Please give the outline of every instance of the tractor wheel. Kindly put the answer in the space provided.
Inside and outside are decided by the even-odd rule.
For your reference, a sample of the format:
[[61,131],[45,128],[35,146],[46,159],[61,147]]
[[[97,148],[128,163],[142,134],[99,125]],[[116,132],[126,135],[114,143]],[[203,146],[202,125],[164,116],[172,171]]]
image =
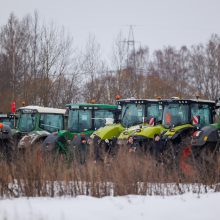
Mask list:
[[178,160],[177,158],[178,162],[179,169],[182,174],[187,177],[191,177],[195,176],[197,171],[196,160],[195,158],[197,157],[193,152],[191,144],[191,137],[185,137],[179,145]]
[[208,144],[204,146],[199,155],[198,162],[198,166],[200,173],[201,177],[205,178],[207,181],[207,178],[212,179],[216,179],[216,177],[219,178],[220,159],[219,144],[215,144],[215,146],[211,145],[212,144]]
[[200,147],[196,146],[191,146],[190,144],[185,146],[181,151],[179,163],[180,165],[180,169],[185,176],[196,176],[196,175],[203,179],[212,178],[219,176],[220,172],[220,155],[218,145],[207,144],[203,146]]

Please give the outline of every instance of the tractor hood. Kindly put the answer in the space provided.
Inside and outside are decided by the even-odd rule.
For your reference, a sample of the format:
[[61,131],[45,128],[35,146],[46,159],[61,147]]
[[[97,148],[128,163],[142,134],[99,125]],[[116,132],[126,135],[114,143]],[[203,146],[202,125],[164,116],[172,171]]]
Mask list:
[[190,128],[192,128],[194,127],[190,124],[186,124],[178,126],[177,126],[173,128],[171,128],[168,130],[167,130],[166,134],[165,132],[163,137],[171,138],[175,138],[175,135],[177,135],[183,131],[184,131]]
[[145,123],[144,124],[134,125],[136,126],[131,126],[131,127],[126,129],[119,135],[118,139],[125,140],[125,139],[127,140],[129,136],[134,134],[136,131],[142,129],[140,128],[145,128],[149,127],[149,124]]
[[119,136],[121,132],[125,130],[125,128],[119,123],[120,124],[116,124],[108,125],[104,127],[100,128],[91,135],[92,140],[95,137],[93,136],[97,136],[103,140],[108,139],[112,139],[113,137],[117,137]]
[[161,125],[157,125],[155,126],[151,127],[153,126],[144,127],[138,130],[137,129],[134,135],[135,136],[140,137],[153,139],[155,134],[159,134],[160,136],[161,132],[168,130]]

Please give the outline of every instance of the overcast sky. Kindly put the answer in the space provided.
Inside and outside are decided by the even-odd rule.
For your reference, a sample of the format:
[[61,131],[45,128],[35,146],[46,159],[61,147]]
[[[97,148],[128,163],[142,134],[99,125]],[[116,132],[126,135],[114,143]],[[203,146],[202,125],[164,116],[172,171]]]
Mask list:
[[0,0],[0,23],[1,25],[6,23],[10,13],[14,12],[18,17],[22,17],[28,13],[33,14],[34,10],[37,10],[42,21],[53,21],[59,25],[64,27],[73,37],[77,45],[82,46],[84,45],[90,33],[95,35],[102,48],[105,53],[110,53],[114,39],[121,30],[126,37],[128,34],[128,25],[135,25],[134,30],[135,40],[139,42],[143,45],[148,45],[151,51],[169,45],[179,47],[183,45],[189,46],[196,43],[205,42],[209,39],[212,33],[216,33],[220,35],[220,0]]

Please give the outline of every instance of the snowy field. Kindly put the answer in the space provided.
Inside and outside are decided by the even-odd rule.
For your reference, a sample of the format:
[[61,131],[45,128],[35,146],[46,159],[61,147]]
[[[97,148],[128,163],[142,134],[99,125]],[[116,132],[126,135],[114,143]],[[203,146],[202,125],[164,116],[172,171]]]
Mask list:
[[134,220],[142,219],[157,220],[216,220],[220,219],[220,193],[194,194],[188,193],[183,195],[162,197],[160,196],[133,196],[111,197],[97,198],[85,196],[79,196],[75,198],[24,198],[4,199],[0,200],[0,220],[74,220],[72,219],[81,220],[86,220],[90,219],[99,220],[118,220],[116,219]]

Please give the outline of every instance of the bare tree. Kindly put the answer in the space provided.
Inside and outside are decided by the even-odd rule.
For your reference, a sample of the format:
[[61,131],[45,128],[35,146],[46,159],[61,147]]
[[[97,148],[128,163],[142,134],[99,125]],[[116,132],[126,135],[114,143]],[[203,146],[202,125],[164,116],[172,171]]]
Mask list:
[[[0,49],[3,65],[7,68],[7,72],[3,73],[7,75],[7,79],[9,86],[9,92],[8,94],[9,100],[16,100],[19,105],[23,100],[28,104],[38,104],[48,106],[52,105],[56,106],[61,104],[58,102],[52,101],[52,96],[58,97],[59,92],[64,88],[64,85],[61,86],[61,82],[66,77],[69,81],[71,77],[76,78],[75,71],[71,70],[73,60],[72,57],[73,54],[72,41],[70,37],[66,35],[64,29],[58,28],[54,24],[46,25],[40,25],[37,12],[36,11],[33,17],[29,15],[20,20],[12,14],[10,16],[7,24],[2,27],[0,33]],[[53,89],[56,84],[57,90]],[[78,81],[75,79],[74,84]]]
[[85,101],[90,101],[93,99],[97,99],[96,95],[97,85],[96,81],[98,77],[105,73],[107,70],[107,68],[104,62],[101,58],[101,49],[94,36],[90,35],[85,48],[85,52],[83,54],[83,64],[82,62],[83,77],[82,81],[84,81],[83,90],[83,94]]
[[192,70],[193,82],[196,86],[196,87],[200,94],[210,99],[215,99],[219,98],[220,94],[219,90],[220,88],[220,54],[220,38],[216,35],[212,35],[211,38],[208,43],[204,47],[202,44],[195,46],[192,47],[192,51],[191,60]]

